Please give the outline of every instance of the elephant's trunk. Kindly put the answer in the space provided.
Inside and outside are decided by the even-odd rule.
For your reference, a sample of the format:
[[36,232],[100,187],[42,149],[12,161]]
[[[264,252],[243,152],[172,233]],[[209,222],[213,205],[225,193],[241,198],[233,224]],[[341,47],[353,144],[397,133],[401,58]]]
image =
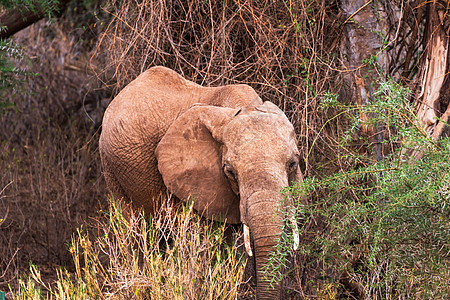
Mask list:
[[280,236],[282,230],[283,220],[279,205],[282,198],[279,192],[267,191],[260,191],[252,194],[247,202],[247,220],[254,243],[254,251],[256,266],[257,287],[256,292],[257,296],[256,299],[280,299],[281,283],[276,280],[271,284],[270,281],[273,275],[270,272],[270,268],[264,268],[271,253],[275,251],[277,240]]

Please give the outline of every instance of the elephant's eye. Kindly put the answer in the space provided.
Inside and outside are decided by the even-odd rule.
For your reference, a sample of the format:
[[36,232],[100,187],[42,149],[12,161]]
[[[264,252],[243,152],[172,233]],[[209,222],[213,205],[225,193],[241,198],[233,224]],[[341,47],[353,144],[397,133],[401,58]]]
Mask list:
[[235,176],[234,172],[233,171],[230,166],[226,165],[224,166],[224,170],[227,176],[231,178],[236,179]]
[[295,160],[294,160],[290,162],[289,165],[289,169],[292,170],[296,169],[298,165],[298,162]]

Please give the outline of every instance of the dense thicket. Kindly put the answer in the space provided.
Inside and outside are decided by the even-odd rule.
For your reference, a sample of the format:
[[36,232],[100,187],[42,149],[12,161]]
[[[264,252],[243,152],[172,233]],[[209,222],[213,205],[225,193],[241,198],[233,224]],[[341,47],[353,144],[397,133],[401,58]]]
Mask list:
[[65,247],[74,229],[99,210],[106,196],[96,148],[103,110],[117,92],[144,70],[155,65],[163,65],[202,85],[245,83],[255,88],[262,98],[280,106],[295,125],[304,162],[302,167],[308,181],[288,191],[295,196],[309,194],[297,208],[304,232],[302,249],[287,261],[277,261],[292,267],[290,272],[280,274],[293,297],[335,298],[345,296],[364,298],[444,298],[448,296],[449,268],[449,226],[447,141],[437,139],[445,134],[448,104],[448,36],[450,25],[448,1],[376,1],[329,1],[311,0],[289,1],[229,1],[163,0],[117,1],[73,1],[51,22],[42,21],[0,43],[7,51],[0,52],[2,88],[9,94],[0,100],[0,167],[3,171],[0,177],[0,208],[0,253],[0,286],[16,282],[19,269],[26,267],[29,259],[41,265],[49,262],[71,266],[71,261]]

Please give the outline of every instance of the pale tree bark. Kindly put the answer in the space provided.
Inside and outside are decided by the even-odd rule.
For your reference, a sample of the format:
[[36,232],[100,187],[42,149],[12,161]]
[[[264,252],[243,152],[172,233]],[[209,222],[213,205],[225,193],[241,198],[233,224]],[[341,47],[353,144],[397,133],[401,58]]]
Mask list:
[[[417,105],[417,114],[420,124],[433,139],[437,140],[443,133],[450,116],[449,97],[450,80],[448,75],[449,69],[449,40],[448,36],[450,27],[448,13],[448,5],[447,1],[435,1],[427,5],[426,14],[426,21],[424,41],[424,53],[420,64],[421,68],[419,75],[416,79],[416,88],[413,97],[416,97]],[[421,152],[415,154],[417,159],[422,156]]]

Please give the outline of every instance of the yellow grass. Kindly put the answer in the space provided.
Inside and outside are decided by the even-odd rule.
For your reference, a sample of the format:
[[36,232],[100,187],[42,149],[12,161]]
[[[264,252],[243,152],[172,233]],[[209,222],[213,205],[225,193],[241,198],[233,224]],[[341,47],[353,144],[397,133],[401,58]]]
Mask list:
[[225,226],[207,221],[192,213],[192,205],[184,206],[178,209],[167,207],[163,208],[164,212],[161,217],[147,221],[143,214],[132,213],[130,218],[124,218],[119,204],[111,200],[109,212],[105,213],[105,219],[99,223],[99,238],[93,239],[87,230],[79,229],[69,248],[74,260],[75,270],[73,274],[61,269],[56,270],[58,279],[53,283],[47,283],[42,280],[38,268],[32,265],[28,276],[20,281],[20,288],[13,293],[15,299],[181,299],[236,299],[242,279],[245,265],[244,257],[236,245],[228,245],[224,240]]

